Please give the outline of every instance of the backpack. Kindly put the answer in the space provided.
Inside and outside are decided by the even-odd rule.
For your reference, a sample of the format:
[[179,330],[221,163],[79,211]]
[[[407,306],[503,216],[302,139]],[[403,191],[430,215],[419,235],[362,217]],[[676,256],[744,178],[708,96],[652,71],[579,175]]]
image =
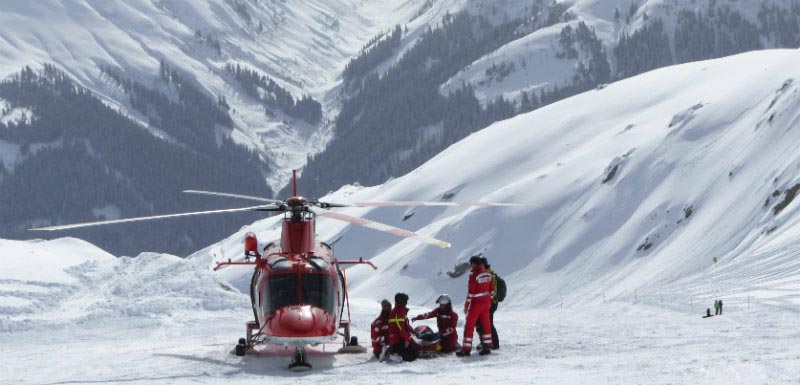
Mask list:
[[502,302],[505,298],[507,293],[507,288],[506,283],[502,278],[495,274],[496,280],[496,298],[498,302]]

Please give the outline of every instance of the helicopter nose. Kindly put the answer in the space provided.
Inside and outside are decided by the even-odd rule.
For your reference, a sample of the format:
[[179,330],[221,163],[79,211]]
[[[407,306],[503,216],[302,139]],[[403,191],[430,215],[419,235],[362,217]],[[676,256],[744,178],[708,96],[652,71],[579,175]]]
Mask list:
[[282,327],[288,330],[299,333],[311,331],[315,323],[313,314],[310,306],[304,306],[300,307],[287,308],[280,316],[279,322]]

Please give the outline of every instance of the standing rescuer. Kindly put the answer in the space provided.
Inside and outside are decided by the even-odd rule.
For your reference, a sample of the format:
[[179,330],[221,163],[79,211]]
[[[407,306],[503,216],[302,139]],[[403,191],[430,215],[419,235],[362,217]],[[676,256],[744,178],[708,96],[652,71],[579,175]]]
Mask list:
[[436,317],[440,339],[441,353],[450,353],[458,350],[458,340],[457,327],[458,317],[457,313],[453,311],[450,297],[446,294],[442,294],[436,301],[439,306],[429,312],[413,317],[410,321],[414,321]]
[[[483,257],[480,259],[484,266],[489,272],[491,274],[494,286],[494,293],[492,297],[492,302],[490,310],[490,317],[492,340],[492,350],[499,349],[499,337],[494,322],[494,314],[498,307],[499,302],[505,298],[505,281],[501,278],[492,270],[487,258]],[[480,324],[477,324],[477,329],[478,333],[483,334],[484,330]]]
[[490,315],[492,300],[494,293],[494,284],[491,273],[485,268],[479,256],[474,256],[469,259],[471,270],[468,283],[468,291],[464,311],[466,315],[466,319],[462,349],[456,353],[459,356],[469,356],[473,345],[473,335],[477,321],[480,323],[484,332],[479,336],[482,348],[479,354],[484,355],[491,353],[492,341]]
[[371,325],[371,334],[373,353],[376,358],[382,358],[384,351],[388,346],[388,338],[389,318],[392,307],[391,303],[388,300],[384,299],[381,303],[382,310],[379,316],[375,319]]
[[412,343],[411,337],[413,330],[409,324],[407,316],[408,310],[406,306],[409,298],[407,294],[398,292],[395,296],[395,306],[391,311],[389,315],[389,332],[390,360],[395,361],[414,361],[417,357],[417,352]]

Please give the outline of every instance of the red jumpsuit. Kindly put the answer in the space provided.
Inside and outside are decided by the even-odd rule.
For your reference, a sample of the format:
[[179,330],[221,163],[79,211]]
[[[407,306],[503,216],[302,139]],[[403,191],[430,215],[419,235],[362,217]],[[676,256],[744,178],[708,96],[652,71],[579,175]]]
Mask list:
[[[405,306],[399,305],[394,308],[390,313],[388,322],[389,324],[389,340],[390,352],[402,356],[403,361],[413,361],[417,358],[418,354],[414,346],[411,336],[413,332],[407,317],[408,310]],[[404,345],[408,342],[408,346]]]
[[371,334],[373,351],[376,357],[380,356],[382,352],[384,346],[388,346],[388,330],[389,328],[388,317],[379,316],[379,317],[375,319],[371,325]]
[[411,337],[413,330],[410,325],[407,318],[408,308],[395,306],[390,313],[388,323],[388,345],[392,346],[400,342],[411,341]]
[[450,309],[445,311],[438,307],[431,311],[417,316],[416,319],[429,319],[435,317],[437,318],[437,325],[440,336],[440,344],[442,348],[442,352],[448,353],[457,350],[458,346],[458,337],[456,328],[457,326],[458,314]]
[[473,343],[473,334],[477,322],[481,322],[482,330],[489,333],[480,335],[480,340],[485,347],[492,347],[492,341],[490,315],[493,293],[495,289],[491,273],[480,265],[473,269],[469,277],[468,286],[468,293],[465,305],[466,319],[462,349],[467,352],[471,351]]

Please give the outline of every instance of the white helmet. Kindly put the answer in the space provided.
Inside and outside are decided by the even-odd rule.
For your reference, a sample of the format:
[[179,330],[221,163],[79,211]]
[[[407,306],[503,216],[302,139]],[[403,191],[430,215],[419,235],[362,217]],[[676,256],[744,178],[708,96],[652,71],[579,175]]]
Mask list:
[[436,301],[436,303],[442,305],[449,304],[452,302],[451,301],[450,297],[446,294],[441,294]]

